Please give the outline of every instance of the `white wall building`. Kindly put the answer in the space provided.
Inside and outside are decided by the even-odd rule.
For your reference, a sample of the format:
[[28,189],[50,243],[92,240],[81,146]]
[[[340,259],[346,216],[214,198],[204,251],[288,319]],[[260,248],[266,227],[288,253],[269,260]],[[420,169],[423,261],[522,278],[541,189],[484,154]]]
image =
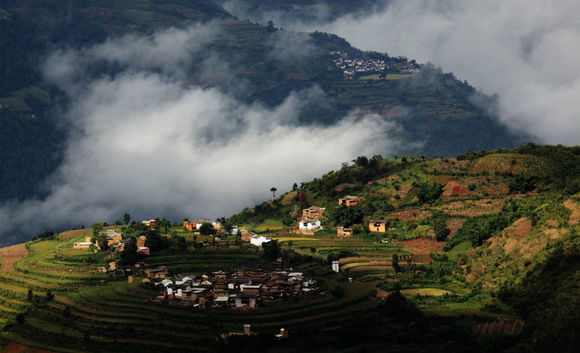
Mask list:
[[340,271],[339,262],[340,261],[332,261],[332,269],[333,271],[338,273]]
[[266,237],[262,235],[255,235],[250,238],[250,243],[253,245],[258,246],[262,246],[263,243],[270,242],[272,239],[268,237]]
[[303,219],[299,224],[299,229],[302,231],[311,231],[317,229],[321,227],[321,223],[320,220],[310,219]]

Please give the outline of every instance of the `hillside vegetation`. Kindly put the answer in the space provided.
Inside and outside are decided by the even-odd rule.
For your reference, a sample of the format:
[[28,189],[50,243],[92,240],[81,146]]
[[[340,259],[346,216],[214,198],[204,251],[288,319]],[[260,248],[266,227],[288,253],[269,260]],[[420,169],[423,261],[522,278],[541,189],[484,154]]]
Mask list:
[[[129,238],[147,233],[153,253],[145,258],[147,269],[165,265],[174,276],[180,273],[200,274],[222,270],[287,267],[313,275],[319,281],[321,293],[251,310],[219,309],[196,310],[186,306],[150,301],[158,293],[145,284],[129,283],[121,271],[98,272],[111,260],[126,261],[117,252],[74,249],[73,244],[94,233],[89,229],[74,230],[54,236],[49,232],[24,246],[1,250],[0,293],[0,344],[11,351],[31,347],[53,351],[122,352],[199,351],[324,352],[395,351],[518,351],[573,350],[578,339],[580,231],[579,162],[580,148],[528,145],[516,149],[466,153],[454,159],[358,157],[354,164],[294,187],[293,191],[221,221],[224,226],[237,224],[243,229],[272,237],[274,245],[258,249],[234,235],[220,235],[221,240],[183,228],[181,224],[160,220],[155,231],[136,223],[113,226]],[[323,231],[299,235],[295,223],[302,209],[313,205],[327,207],[322,217]],[[238,336],[225,341],[216,338],[220,333],[239,329],[248,322],[257,336]],[[369,220],[388,220],[391,226],[383,233],[369,233]],[[362,197],[358,205],[338,207],[337,199],[346,195]],[[354,236],[337,237],[337,224],[353,227]],[[282,326],[289,331],[289,339],[280,341],[273,338]],[[331,272],[331,261],[339,262],[340,273]]]
[[[423,153],[451,156],[469,149],[479,150],[514,146],[521,143],[520,137],[514,135],[487,113],[494,100],[479,95],[473,87],[429,65],[424,65],[418,74],[392,78],[393,73],[383,79],[365,79],[345,80],[341,71],[334,67],[329,51],[342,51],[357,59],[408,60],[392,54],[359,51],[339,36],[323,33],[295,33],[239,20],[229,14],[219,5],[211,1],[49,1],[19,0],[15,1],[0,1],[0,7],[10,16],[0,17],[0,88],[0,122],[4,128],[0,133],[0,201],[42,195],[41,182],[61,163],[68,132],[67,126],[58,123],[58,112],[64,110],[69,102],[57,88],[43,80],[41,65],[53,50],[86,48],[126,34],[150,35],[156,31],[174,26],[182,28],[195,23],[218,23],[222,34],[207,44],[198,55],[189,59],[193,62],[214,58],[231,69],[231,73],[203,72],[203,65],[191,67],[184,80],[184,85],[196,84],[205,87],[217,87],[244,102],[274,106],[281,103],[291,92],[302,92],[313,87],[321,87],[324,97],[298,111],[300,124],[333,124],[352,111],[370,112],[402,125],[398,134],[408,142],[421,141],[419,145],[410,143],[405,153],[419,155]],[[92,77],[115,76],[116,64],[93,67]],[[351,2],[338,1],[333,5],[350,7]],[[474,104],[474,95],[484,106]]]

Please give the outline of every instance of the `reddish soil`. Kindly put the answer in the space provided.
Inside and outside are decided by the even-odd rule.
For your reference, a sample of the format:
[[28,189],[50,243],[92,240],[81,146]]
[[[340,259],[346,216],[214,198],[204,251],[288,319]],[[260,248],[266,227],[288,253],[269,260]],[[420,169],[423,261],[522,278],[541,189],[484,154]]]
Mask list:
[[517,238],[522,238],[529,234],[530,233],[532,229],[532,225],[530,220],[526,218],[521,218],[516,221],[509,227],[505,230],[505,235],[510,236]]
[[403,250],[410,252],[415,255],[427,255],[431,253],[436,253],[441,254],[443,251],[444,242],[439,242],[433,239],[421,238],[405,241],[401,241],[394,239],[393,242],[398,243],[403,245]]
[[460,181],[456,180],[452,179],[454,180],[449,180],[443,188],[443,192],[441,196],[444,200],[448,200],[453,197],[458,196],[463,196],[467,195],[472,194]]
[[51,351],[45,350],[37,348],[30,347],[13,342],[12,342],[1,352],[4,353],[54,353]]
[[387,219],[398,219],[402,221],[419,221],[431,217],[432,213],[430,211],[415,209],[410,209],[402,211],[398,212],[395,212],[388,214]]

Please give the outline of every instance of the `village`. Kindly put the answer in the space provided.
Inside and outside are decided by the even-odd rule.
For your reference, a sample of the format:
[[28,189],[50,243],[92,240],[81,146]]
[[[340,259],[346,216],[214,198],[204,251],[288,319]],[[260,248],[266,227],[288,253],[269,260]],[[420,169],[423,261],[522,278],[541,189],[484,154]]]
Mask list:
[[[141,283],[148,283],[153,287],[159,289],[160,293],[153,301],[178,303],[200,309],[217,308],[252,309],[265,305],[283,301],[293,297],[302,297],[318,290],[317,281],[301,272],[293,272],[291,268],[285,270],[280,269],[270,272],[266,272],[261,269],[242,269],[232,272],[217,271],[212,273],[197,275],[176,275],[172,281],[166,265],[158,268],[142,270],[141,272],[145,277]],[[130,276],[130,282],[136,277]]]
[[359,58],[350,58],[347,53],[340,51],[331,51],[330,54],[333,59],[334,64],[336,68],[343,70],[344,79],[354,79],[357,74],[369,72],[394,72],[404,74],[410,74],[418,71],[417,65],[415,63],[408,61],[391,61],[387,62],[384,60],[366,60]]
[[[300,298],[319,291],[317,281],[310,276],[283,266],[282,258],[278,257],[276,265],[277,269],[269,272],[259,268],[242,268],[235,271],[218,271],[199,274],[171,274],[167,265],[151,268],[144,262],[137,262],[131,266],[124,266],[117,261],[109,261],[108,268],[100,267],[99,272],[122,273],[129,283],[137,283],[156,290],[159,294],[150,301],[184,305],[198,309],[223,308],[246,310],[285,301],[291,298]],[[233,235],[239,240],[260,248],[266,243],[273,242],[272,238],[238,226],[224,225],[219,222],[204,219],[192,221],[185,219],[181,224],[183,231],[197,234],[208,233],[213,240],[213,244],[219,244],[223,239]],[[151,254],[151,249],[147,246],[147,237],[141,234],[133,240],[124,237],[120,229],[108,229],[93,237],[87,237],[84,242],[75,242],[73,248],[78,249],[88,249],[94,251],[123,252],[130,241],[136,241],[136,252],[142,259]],[[314,236],[325,228],[322,224],[325,207],[311,206],[297,212],[295,225],[291,233]],[[386,220],[369,220],[368,231],[372,233],[386,233],[391,223]],[[358,196],[347,195],[338,199],[338,207],[350,207],[358,205],[363,199]],[[338,225],[337,230],[337,238],[353,237],[354,232],[353,228]],[[140,222],[149,230],[156,230],[156,220],[151,219]],[[339,261],[332,261],[331,268],[334,272],[340,272]],[[199,241],[199,246],[209,245],[209,241]]]

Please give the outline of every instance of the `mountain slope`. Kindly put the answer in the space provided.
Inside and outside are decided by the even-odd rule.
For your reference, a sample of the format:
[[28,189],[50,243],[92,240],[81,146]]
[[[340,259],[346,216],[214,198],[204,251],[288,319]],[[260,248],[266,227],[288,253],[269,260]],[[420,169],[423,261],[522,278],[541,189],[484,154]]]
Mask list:
[[[218,88],[249,104],[260,103],[272,106],[279,104],[292,92],[302,92],[316,86],[322,89],[322,97],[299,112],[301,124],[333,124],[350,112],[377,114],[382,119],[394,121],[400,129],[393,130],[388,137],[404,140],[402,153],[452,156],[468,149],[481,150],[499,147],[512,147],[523,142],[521,137],[511,133],[486,111],[493,107],[493,100],[481,96],[469,85],[428,65],[422,66],[418,74],[402,75],[394,79],[380,78],[371,71],[347,81],[333,62],[330,52],[343,52],[358,60],[385,60],[389,62],[413,62],[405,58],[391,57],[385,54],[361,52],[337,36],[320,33],[306,34],[289,32],[237,20],[219,6],[207,1],[184,2],[180,1],[76,1],[44,2],[28,0],[0,2],[10,16],[0,19],[0,29],[4,34],[0,39],[0,54],[3,64],[0,70],[0,121],[4,127],[0,152],[0,201],[43,195],[42,181],[55,170],[62,159],[68,128],[57,120],[60,112],[70,103],[58,89],[43,80],[40,66],[48,54],[56,50],[70,48],[84,48],[131,32],[147,36],[157,30],[173,26],[183,27],[196,22],[218,21],[221,35],[202,49],[200,56],[193,56],[190,61],[217,59],[210,67],[226,67],[230,70],[208,72],[207,67],[191,67],[183,84]],[[115,76],[117,68],[114,63],[94,68],[90,79],[102,75]]]

